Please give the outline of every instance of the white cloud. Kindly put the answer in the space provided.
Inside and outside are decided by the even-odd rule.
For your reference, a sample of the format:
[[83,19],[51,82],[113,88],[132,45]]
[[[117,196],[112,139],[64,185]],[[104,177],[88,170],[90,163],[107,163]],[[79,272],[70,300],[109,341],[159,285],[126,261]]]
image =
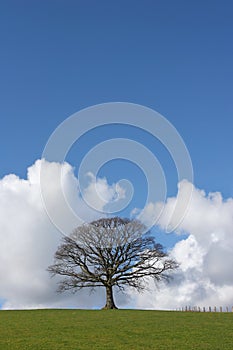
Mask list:
[[[233,306],[233,276],[232,272],[233,260],[233,199],[231,198],[224,200],[219,192],[207,194],[201,190],[194,188],[189,210],[177,230],[177,234],[184,232],[188,234],[188,237],[178,242],[170,252],[173,257],[180,263],[180,268],[174,275],[173,281],[168,285],[162,285],[160,291],[156,291],[151,283],[153,297],[149,298],[147,293],[140,295],[135,295],[137,307],[160,308],[178,308],[186,305],[215,306]],[[176,203],[176,198],[169,198],[165,204],[163,213],[157,223],[163,230],[170,224],[169,219]],[[158,203],[152,203],[145,209],[145,222],[150,223],[149,221],[156,213],[162,204]],[[179,185],[179,190],[181,195],[187,191],[187,187],[193,185],[184,180]],[[172,219],[177,220],[174,216]]]
[[[63,225],[64,233],[70,233],[78,222],[69,222],[63,213],[64,203],[61,199],[59,191],[60,184],[58,174],[62,169],[62,184],[66,199],[72,208],[82,219],[87,221],[97,218],[100,214],[87,206],[81,197],[78,188],[78,181],[70,164],[49,163],[43,160],[38,160],[28,170],[28,176],[26,180],[21,179],[15,175],[9,175],[0,180],[0,281],[0,300],[3,300],[3,308],[62,307],[68,306],[87,307],[93,307],[100,306],[104,299],[103,295],[104,291],[100,289],[92,299],[87,291],[83,290],[77,295],[57,295],[55,291],[57,287],[55,279],[51,279],[46,269],[52,262],[54,253],[60,241],[61,233],[56,229],[47,216],[41,197],[40,188],[40,170],[43,165],[46,186],[44,187],[49,201],[47,205],[55,211],[53,219],[59,219]],[[108,186],[106,179],[97,179],[98,192],[110,201],[114,195],[113,186]],[[101,210],[103,202],[96,205],[96,194],[95,190],[92,197],[93,180],[86,189],[89,196],[89,201]]]
[[[69,293],[56,295],[56,279],[51,279],[45,268],[52,263],[54,253],[60,241],[61,235],[48,218],[41,199],[40,186],[40,175],[41,165],[44,165],[45,189],[50,208],[54,209],[54,219],[59,221],[66,233],[70,233],[77,223],[67,220],[64,210],[64,203],[58,190],[60,182],[56,180],[62,168],[62,183],[65,196],[74,213],[84,220],[91,220],[103,215],[89,208],[80,196],[78,179],[74,176],[74,170],[69,164],[49,163],[39,159],[35,164],[28,169],[28,176],[26,180],[21,179],[14,175],[9,175],[0,180],[0,280],[0,300],[3,300],[3,308],[66,307],[101,307],[104,302],[104,290],[100,289],[94,294],[90,296],[88,290],[83,290],[74,295]],[[180,263],[180,268],[175,274],[171,284],[161,285],[158,291],[150,281],[151,291],[142,294],[129,290],[127,295],[116,294],[118,305],[145,308],[167,309],[181,307],[186,305],[209,306],[233,306],[233,277],[232,273],[233,259],[233,199],[224,200],[220,193],[207,194],[186,181],[179,183],[180,197],[193,187],[193,194],[188,213],[177,230],[177,234],[185,231],[189,237],[178,242],[171,251],[172,256]],[[119,199],[124,198],[124,190],[113,185],[109,185],[106,179],[95,179],[90,175],[90,181],[84,192],[90,202],[101,211],[108,202],[114,201],[117,194]],[[158,223],[163,230],[169,225],[169,219],[176,220],[171,214],[176,202],[176,197],[168,199]],[[144,219],[148,224],[155,217],[161,209],[162,203],[150,203],[144,212]],[[97,198],[97,192],[102,196]]]
[[89,172],[87,175],[89,177],[90,181],[88,187],[85,188],[82,194],[84,199],[88,205],[89,205],[93,208],[94,208],[98,211],[105,209],[107,205],[113,201],[118,201],[125,198],[125,190],[117,184],[109,185],[106,178],[98,178],[97,180],[93,174]]

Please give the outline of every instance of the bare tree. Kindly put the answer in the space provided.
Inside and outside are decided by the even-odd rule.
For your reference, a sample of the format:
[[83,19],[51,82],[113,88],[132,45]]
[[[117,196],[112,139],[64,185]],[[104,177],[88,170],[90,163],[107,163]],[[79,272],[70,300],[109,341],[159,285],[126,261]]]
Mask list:
[[140,222],[136,220],[123,219],[118,217],[113,218],[104,218],[76,228],[70,237],[64,237],[62,243],[56,251],[54,264],[48,267],[48,271],[53,275],[60,275],[65,277],[60,281],[58,291],[61,292],[72,289],[75,292],[80,289],[87,287],[94,289],[96,287],[105,287],[106,291],[106,309],[112,309],[116,308],[113,295],[113,287],[115,286],[122,290],[127,286],[135,288],[140,292],[144,290],[147,286],[148,277],[152,277],[156,283],[164,279],[168,280],[171,276],[165,272],[177,268],[177,263],[166,254],[160,244],[156,243],[154,238],[149,232],[145,233],[146,227]]

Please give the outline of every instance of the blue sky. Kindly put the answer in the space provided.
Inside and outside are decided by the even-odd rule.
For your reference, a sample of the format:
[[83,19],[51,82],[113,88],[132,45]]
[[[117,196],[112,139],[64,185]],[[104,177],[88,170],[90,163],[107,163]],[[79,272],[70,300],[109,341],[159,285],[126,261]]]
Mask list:
[[181,1],[55,1],[2,1],[0,11],[1,42],[0,89],[1,102],[0,106],[1,124],[1,176],[12,172],[25,177],[26,168],[39,158],[48,138],[57,125],[70,115],[85,107],[103,102],[124,101],[141,104],[155,109],[173,123],[183,138],[190,152],[194,166],[196,186],[208,190],[221,190],[225,196],[233,196],[233,167],[231,159],[232,140],[233,90],[233,56],[232,39],[233,31],[232,20],[233,6],[231,1],[197,1],[193,2]]
[[[143,105],[156,110],[175,126],[188,148],[193,164],[195,189],[204,189],[206,193],[220,191],[224,199],[233,197],[232,133],[233,129],[233,23],[233,1],[179,1],[121,0],[117,1],[39,0],[3,0],[0,4],[0,108],[1,126],[0,149],[0,178],[12,173],[26,179],[27,169],[41,156],[47,140],[58,125],[71,115],[89,106],[109,102],[128,102]],[[99,142],[116,137],[128,137],[143,144],[158,157],[166,176],[169,197],[177,194],[177,173],[170,155],[160,142],[144,132],[131,127],[114,125],[99,128],[84,136],[70,150],[66,160],[75,168],[75,176],[83,156]],[[136,189],[134,200],[128,211],[135,207],[144,207],[146,180],[142,172],[132,163],[118,160],[105,165],[100,171],[99,176],[107,178],[109,185],[128,175]],[[198,191],[194,207],[203,205],[203,210],[210,204]],[[198,239],[193,223],[185,223],[182,229]],[[169,247],[182,238],[172,236],[166,242]],[[219,228],[218,233],[222,230],[227,234],[229,228]],[[7,293],[3,292],[2,299],[7,300]],[[192,246],[189,239],[184,244]],[[179,256],[179,246],[174,252]],[[224,207],[227,213],[232,210]],[[219,202],[216,195],[214,203]]]

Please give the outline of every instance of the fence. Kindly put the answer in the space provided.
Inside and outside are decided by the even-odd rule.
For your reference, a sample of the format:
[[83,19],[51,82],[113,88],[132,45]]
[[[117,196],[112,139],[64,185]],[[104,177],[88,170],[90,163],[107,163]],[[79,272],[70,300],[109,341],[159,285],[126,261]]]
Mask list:
[[233,312],[233,305],[231,308],[227,306],[224,309],[222,306],[218,307],[215,306],[213,307],[210,306],[208,307],[203,306],[205,307],[193,306],[194,307],[188,306],[187,306],[180,308],[176,309],[176,311],[189,312]]

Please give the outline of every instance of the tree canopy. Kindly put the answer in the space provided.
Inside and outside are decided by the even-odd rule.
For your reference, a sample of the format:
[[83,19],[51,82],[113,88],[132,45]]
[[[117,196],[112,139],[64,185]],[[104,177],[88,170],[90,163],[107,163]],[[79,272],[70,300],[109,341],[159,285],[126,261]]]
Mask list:
[[178,267],[176,262],[168,256],[161,244],[155,242],[155,237],[149,232],[145,233],[146,229],[144,224],[137,220],[124,219],[117,217],[111,218],[103,218],[90,223],[86,223],[76,228],[70,236],[66,236],[62,239],[62,243],[58,248],[54,257],[54,264],[48,267],[48,271],[53,275],[59,275],[63,277],[59,283],[58,291],[61,292],[68,290],[76,291],[84,288],[106,287],[106,301],[105,308],[110,309],[116,308],[113,295],[113,287],[123,290],[128,286],[136,289],[137,291],[142,292],[147,286],[148,278],[153,278],[156,283],[164,279],[167,280],[172,276],[168,273]]

